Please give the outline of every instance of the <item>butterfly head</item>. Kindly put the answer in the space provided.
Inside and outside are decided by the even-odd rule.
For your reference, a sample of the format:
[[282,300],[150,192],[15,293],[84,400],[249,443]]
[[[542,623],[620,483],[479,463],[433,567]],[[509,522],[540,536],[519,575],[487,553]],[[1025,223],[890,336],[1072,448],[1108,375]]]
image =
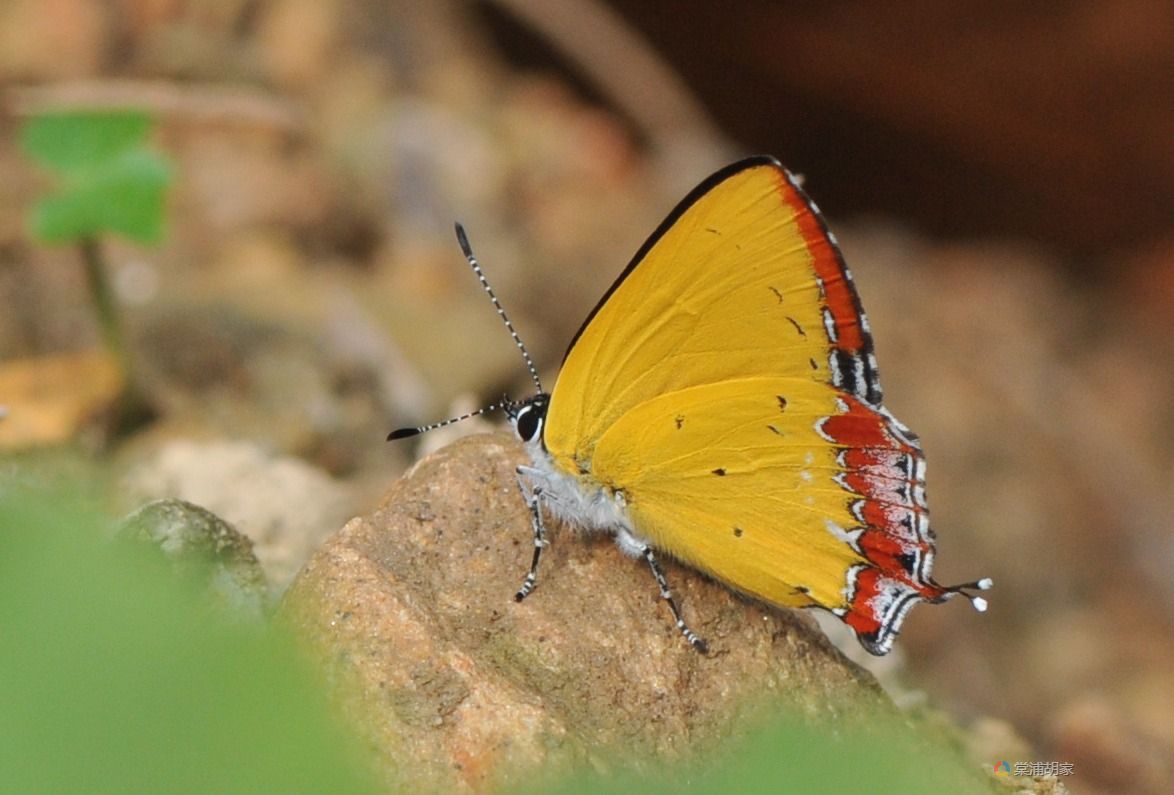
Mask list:
[[504,401],[503,408],[507,417],[519,438],[527,444],[534,443],[541,444],[543,437],[543,429],[550,399],[548,394],[540,392],[531,397],[520,401]]

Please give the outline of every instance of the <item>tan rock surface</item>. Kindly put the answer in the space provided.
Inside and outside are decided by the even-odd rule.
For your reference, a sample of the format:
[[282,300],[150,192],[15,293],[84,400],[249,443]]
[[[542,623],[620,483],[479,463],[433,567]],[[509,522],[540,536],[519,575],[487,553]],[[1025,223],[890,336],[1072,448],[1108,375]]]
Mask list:
[[309,640],[396,780],[476,792],[514,781],[531,767],[620,759],[636,767],[651,754],[668,759],[690,756],[749,723],[745,719],[789,706],[814,719],[851,720],[892,709],[871,678],[843,658],[804,615],[752,605],[691,571],[669,564],[667,572],[693,628],[711,644],[708,657],[694,652],[677,632],[644,564],[624,558],[607,538],[581,538],[559,528],[543,558],[538,589],[520,605],[512,600],[530,562],[531,538],[527,511],[517,492],[514,470],[524,454],[510,438],[495,435],[468,437],[423,460],[390,490],[383,505],[370,516],[353,519],[317,553],[291,586],[281,612]]

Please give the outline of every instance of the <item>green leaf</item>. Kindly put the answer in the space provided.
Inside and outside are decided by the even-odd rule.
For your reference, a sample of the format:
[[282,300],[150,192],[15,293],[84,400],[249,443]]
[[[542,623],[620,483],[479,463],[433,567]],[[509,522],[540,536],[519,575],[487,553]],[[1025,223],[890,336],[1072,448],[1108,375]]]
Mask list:
[[320,686],[290,640],[273,630],[222,614],[188,582],[177,579],[152,550],[104,540],[98,521],[69,498],[8,491],[0,481],[0,719],[0,789],[16,793],[307,793],[376,793],[357,742],[345,736],[334,723]]
[[166,193],[173,172],[168,160],[143,142],[151,121],[144,113],[128,111],[60,114],[31,118],[23,132],[22,142],[26,152],[39,162],[59,172],[61,178],[58,190],[34,204],[30,220],[34,236],[45,242],[69,242],[113,232],[143,243],[157,242],[162,236]]
[[145,112],[134,110],[110,110],[106,111],[71,111],[45,114],[31,118],[22,128],[21,145],[27,154],[42,165],[61,172],[75,171],[112,158],[142,142],[151,126],[151,120]]
[[33,208],[32,225],[34,234],[43,242],[66,242],[94,236],[106,232],[116,232],[143,243],[156,242],[162,237],[166,191],[171,175],[170,164],[161,156],[148,150],[130,150],[109,161],[94,167],[80,179],[38,202]]
[[734,795],[777,795],[781,793],[820,793],[828,795],[860,795],[864,793],[902,793],[906,795],[991,795],[991,778],[985,771],[974,769],[933,738],[919,735],[898,718],[880,718],[872,728],[827,726],[819,729],[794,716],[785,716],[740,742],[734,742],[716,759],[708,759],[700,766],[684,760],[662,774],[613,776],[589,771],[552,785],[548,780],[525,791],[547,795],[707,795],[719,792]]

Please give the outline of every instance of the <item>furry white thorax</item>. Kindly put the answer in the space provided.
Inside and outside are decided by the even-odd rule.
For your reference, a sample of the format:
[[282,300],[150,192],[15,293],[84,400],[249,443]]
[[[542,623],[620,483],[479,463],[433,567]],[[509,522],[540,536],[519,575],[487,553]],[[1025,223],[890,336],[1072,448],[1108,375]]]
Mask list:
[[634,530],[622,491],[614,491],[586,477],[581,478],[567,473],[557,466],[541,441],[542,433],[523,443],[532,462],[532,466],[519,468],[519,480],[527,497],[536,489],[540,489],[540,503],[547,515],[584,532],[599,532],[613,535],[617,545],[623,553],[633,558],[641,556],[650,544]]

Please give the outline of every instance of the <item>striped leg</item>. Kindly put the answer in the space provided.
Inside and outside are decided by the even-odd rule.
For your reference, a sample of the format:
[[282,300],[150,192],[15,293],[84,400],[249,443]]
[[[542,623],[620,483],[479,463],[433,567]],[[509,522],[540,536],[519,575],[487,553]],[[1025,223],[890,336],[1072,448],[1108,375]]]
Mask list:
[[708,653],[708,645],[703,639],[699,637],[687,626],[673,597],[665,576],[650,547],[646,545],[641,549],[641,554],[649,566],[660,590],[660,596],[668,603],[677,627],[694,649],[703,654]]
[[534,590],[537,580],[537,570],[542,550],[547,544],[540,506],[543,490],[541,486],[533,483],[535,471],[529,467],[519,466],[516,470],[519,488],[530,510],[531,514],[534,548],[530,569],[521,587],[515,594],[515,601],[520,602]]

